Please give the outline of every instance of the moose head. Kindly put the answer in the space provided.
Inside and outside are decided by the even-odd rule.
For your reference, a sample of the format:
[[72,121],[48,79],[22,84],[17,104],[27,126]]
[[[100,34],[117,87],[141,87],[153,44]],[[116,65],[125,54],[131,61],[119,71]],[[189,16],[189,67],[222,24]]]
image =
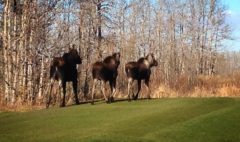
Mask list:
[[154,53],[149,53],[145,58],[144,64],[148,66],[149,67],[158,66],[158,63],[153,54]]
[[78,52],[75,48],[75,46],[74,44],[72,48],[69,48],[68,56],[70,61],[73,63],[78,64],[82,64],[82,60]]

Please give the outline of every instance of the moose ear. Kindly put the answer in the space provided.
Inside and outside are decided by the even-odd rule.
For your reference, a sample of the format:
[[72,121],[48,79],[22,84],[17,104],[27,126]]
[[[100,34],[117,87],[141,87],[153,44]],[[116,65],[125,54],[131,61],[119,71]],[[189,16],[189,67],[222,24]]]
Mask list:
[[153,54],[151,53],[147,55],[147,60],[150,62],[154,61],[153,60]]
[[116,55],[116,59],[119,60],[120,60],[120,53],[119,52],[114,55]]
[[72,46],[72,49],[75,49],[76,45],[74,43]]

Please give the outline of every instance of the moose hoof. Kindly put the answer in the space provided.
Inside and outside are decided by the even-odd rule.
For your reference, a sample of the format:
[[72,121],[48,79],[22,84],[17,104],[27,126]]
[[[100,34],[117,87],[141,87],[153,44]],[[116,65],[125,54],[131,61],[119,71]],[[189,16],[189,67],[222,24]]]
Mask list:
[[60,107],[65,107],[65,104],[61,104]]
[[110,102],[114,102],[114,97],[112,97],[114,96],[110,97]]
[[137,97],[133,94],[131,98],[134,100],[135,97]]
[[111,99],[109,97],[106,102],[108,104],[110,104],[111,103]]

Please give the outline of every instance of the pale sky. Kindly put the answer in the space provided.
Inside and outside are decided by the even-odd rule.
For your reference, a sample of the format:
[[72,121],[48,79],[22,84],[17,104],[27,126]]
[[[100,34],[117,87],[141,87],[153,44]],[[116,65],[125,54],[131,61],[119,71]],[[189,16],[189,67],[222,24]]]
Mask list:
[[240,51],[240,0],[222,0],[223,4],[225,4],[227,6],[229,15],[226,20],[227,20],[228,24],[232,27],[232,36],[234,40],[230,41],[227,41],[225,44],[226,50],[235,51]]

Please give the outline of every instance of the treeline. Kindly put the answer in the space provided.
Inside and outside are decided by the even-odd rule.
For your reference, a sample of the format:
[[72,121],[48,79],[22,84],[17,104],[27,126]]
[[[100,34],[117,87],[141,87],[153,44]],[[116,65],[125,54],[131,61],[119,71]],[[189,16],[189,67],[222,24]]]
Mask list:
[[50,60],[55,56],[61,56],[73,43],[77,46],[83,59],[83,64],[79,67],[79,83],[80,87],[79,96],[88,96],[91,86],[91,64],[97,60],[117,51],[121,51],[121,65],[119,69],[118,86],[119,94],[125,94],[126,80],[124,73],[124,64],[129,61],[136,60],[150,52],[154,53],[160,65],[153,71],[152,82],[156,88],[160,83],[170,87],[176,88],[178,81],[181,76],[187,76],[187,82],[191,87],[193,78],[200,75],[216,75],[231,74],[233,70],[239,70],[236,60],[240,54],[234,53],[225,53],[223,42],[230,37],[231,30],[225,19],[227,15],[227,10],[220,0],[124,0],[13,0],[5,0],[0,2],[1,18],[2,55],[1,58],[1,90],[0,99],[3,103],[11,104],[17,102],[21,104],[33,104],[37,102],[44,102],[49,81],[49,68]]

